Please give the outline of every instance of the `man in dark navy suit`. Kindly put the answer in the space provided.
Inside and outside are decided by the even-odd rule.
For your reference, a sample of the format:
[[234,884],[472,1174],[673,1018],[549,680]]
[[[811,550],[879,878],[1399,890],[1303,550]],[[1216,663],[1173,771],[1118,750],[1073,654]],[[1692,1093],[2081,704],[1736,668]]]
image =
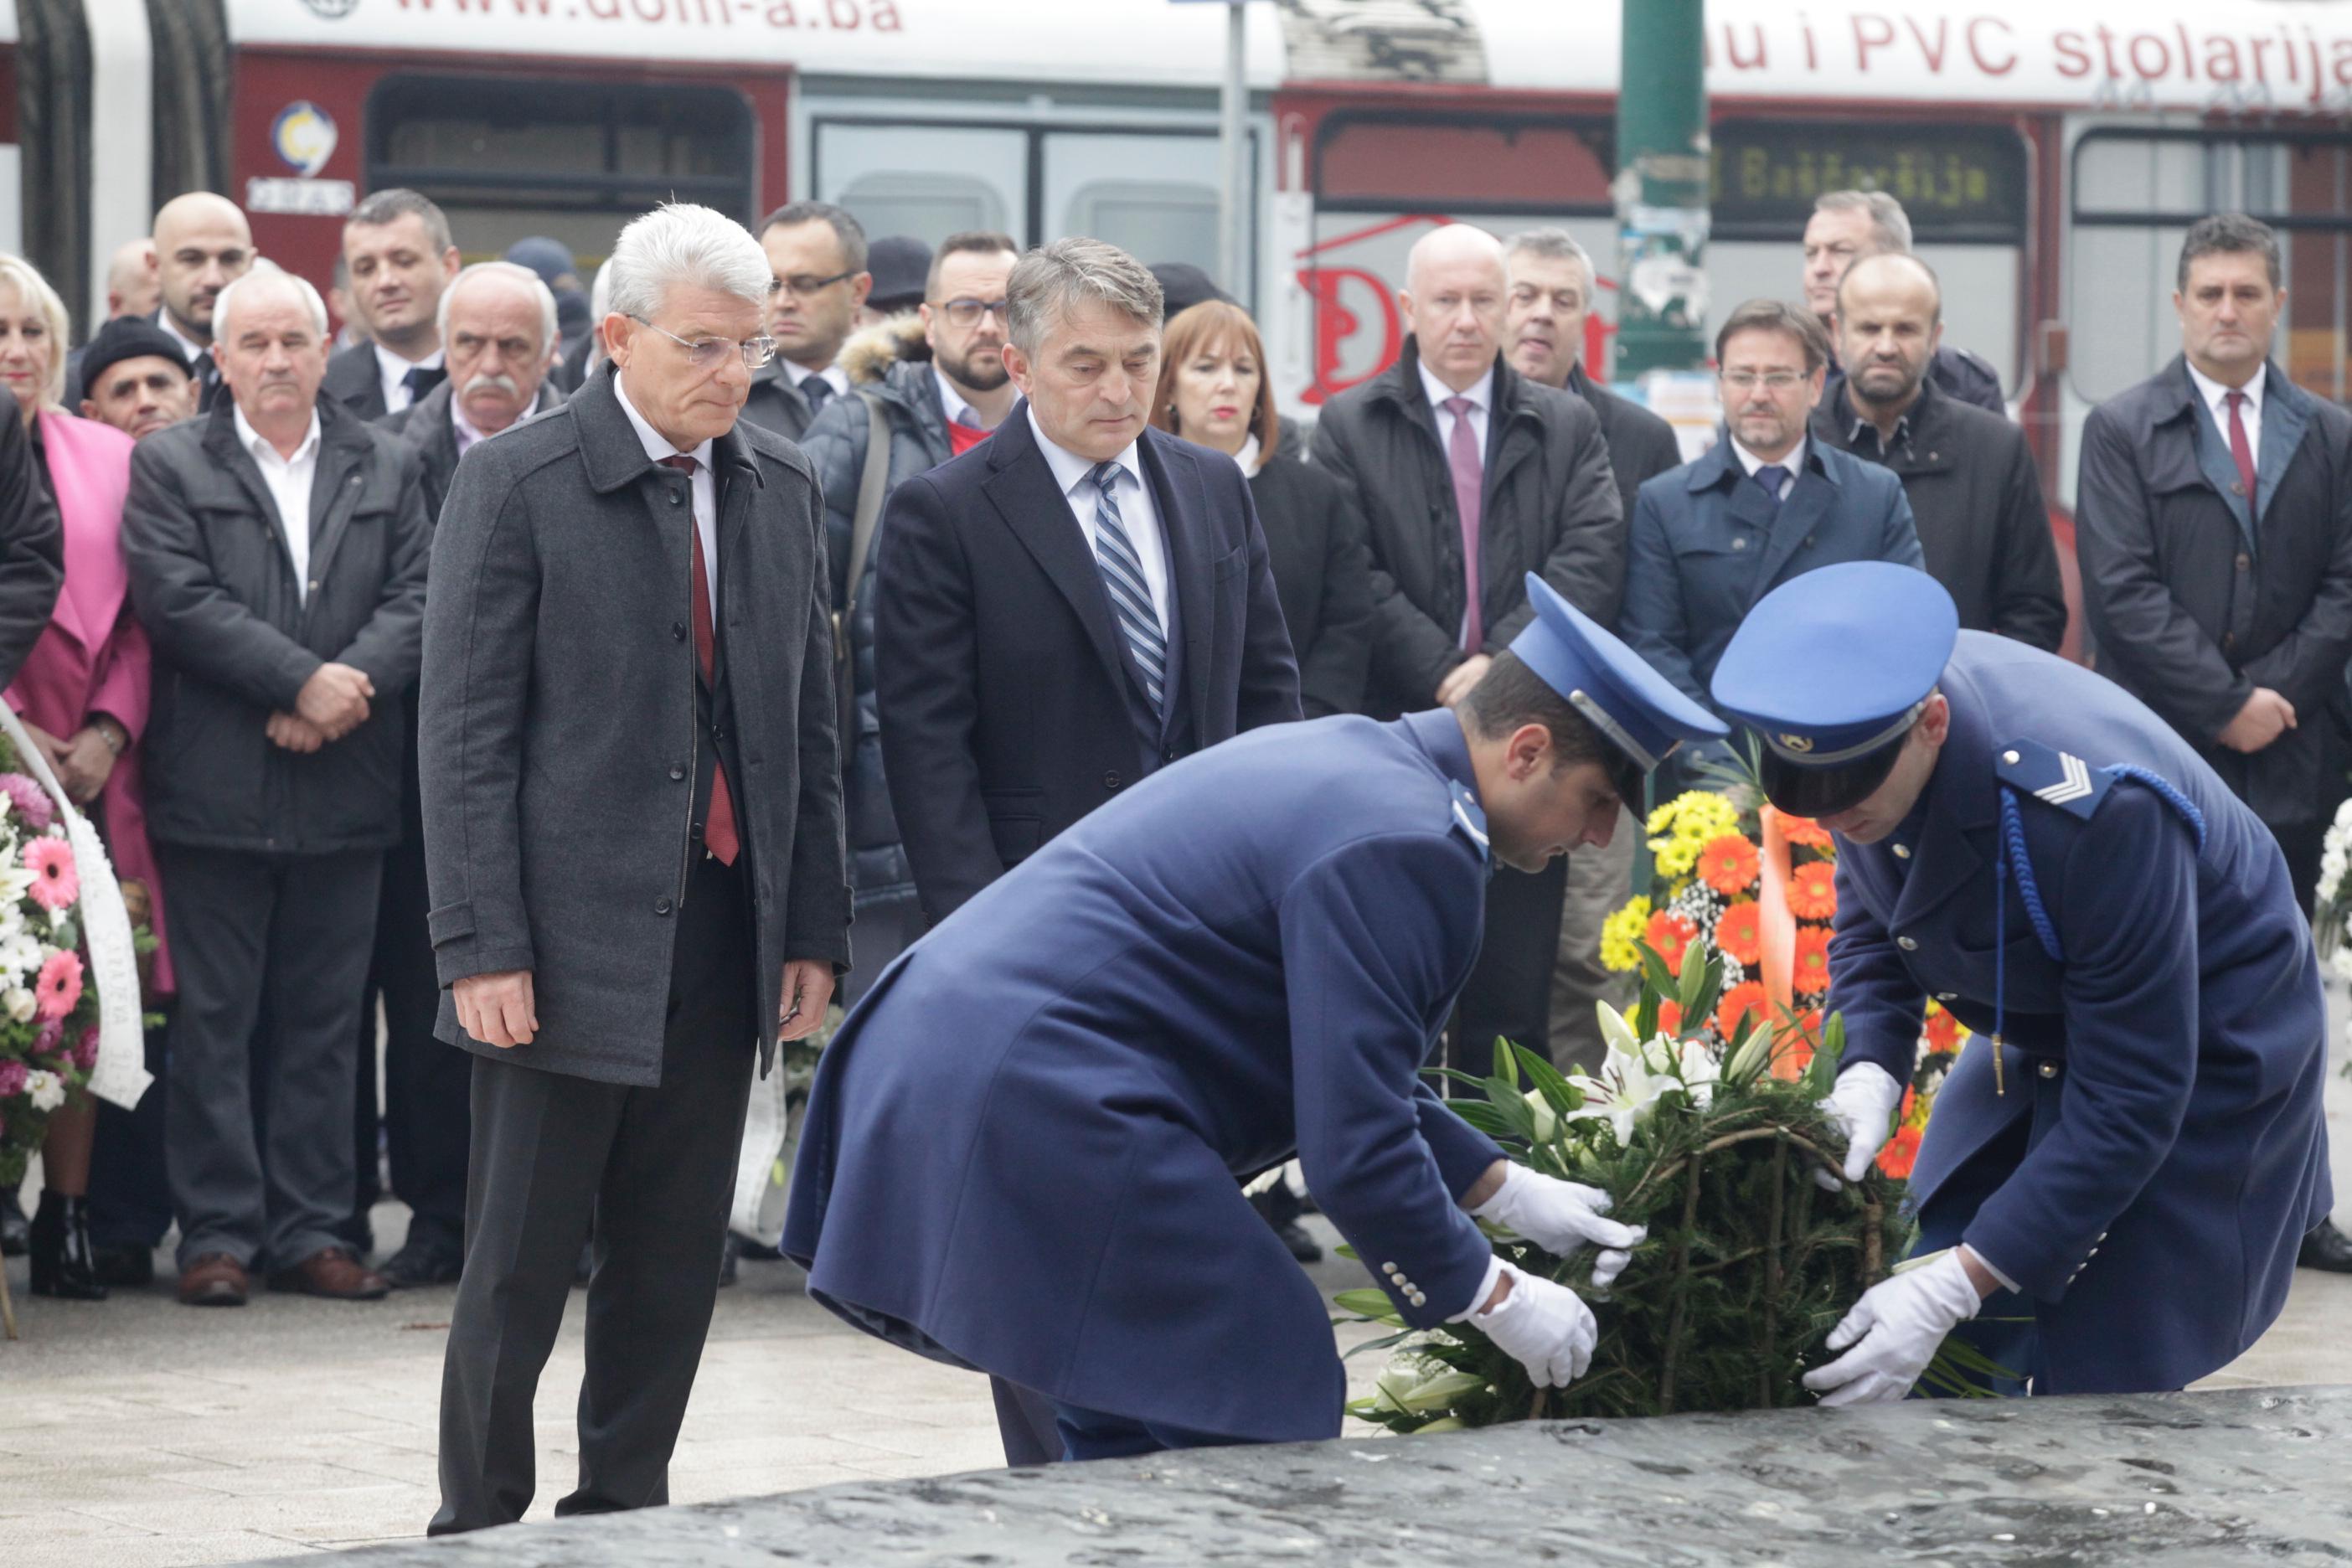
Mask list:
[[[876,681],[887,777],[924,913],[936,924],[1112,795],[1169,763],[1251,728],[1301,718],[1297,669],[1244,476],[1230,460],[1146,426],[1159,373],[1162,289],[1140,262],[1100,241],[1067,238],[1024,256],[1008,279],[1006,368],[1024,399],[987,443],[898,487],[889,500],[876,557]],[[998,1407],[1012,1462],[1041,1462],[1060,1451],[1050,1408],[999,1383]]]

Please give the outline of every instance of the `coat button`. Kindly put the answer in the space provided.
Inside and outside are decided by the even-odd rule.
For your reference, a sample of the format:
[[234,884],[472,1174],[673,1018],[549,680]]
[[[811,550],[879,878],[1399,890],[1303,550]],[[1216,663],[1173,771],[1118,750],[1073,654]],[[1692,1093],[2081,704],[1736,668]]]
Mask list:
[[674,906],[673,901],[667,895],[656,899],[654,903],[654,911],[659,916],[667,916],[672,912]]
[[2251,570],[2251,558],[2247,553],[2242,552],[2235,556],[2235,569],[2242,573]]
[[2041,1078],[2047,1079],[2054,1079],[2059,1073],[2059,1066],[2053,1061],[2046,1060],[2039,1064],[2037,1070]]
[[1735,552],[1740,552],[1746,550],[1748,542],[1743,536],[1733,540],[1732,547]]
[[1103,777],[1103,784],[1107,790],[1115,792],[1122,787],[1124,782],[1122,776],[1116,771],[1106,772]]
[[1936,998],[1939,1004],[1947,1004],[1958,999],[1957,993],[1937,993]]
[[684,641],[688,635],[688,627],[684,622],[674,622],[672,630],[674,640]]
[[683,781],[687,776],[687,772],[684,766],[678,763],[673,763],[669,769],[669,777],[674,781]]
[[2235,639],[2234,632],[2224,633],[2221,645],[2225,652],[2234,650]]
[[1910,849],[1906,846],[1898,843],[1892,846],[1892,852],[1896,858],[1902,860],[1907,860],[1911,855]]
[[1897,944],[1900,949],[1906,952],[1916,952],[1918,944],[1916,940],[1906,936],[1897,937]]
[[669,492],[669,502],[674,508],[683,503],[684,497],[681,491],[674,488]]

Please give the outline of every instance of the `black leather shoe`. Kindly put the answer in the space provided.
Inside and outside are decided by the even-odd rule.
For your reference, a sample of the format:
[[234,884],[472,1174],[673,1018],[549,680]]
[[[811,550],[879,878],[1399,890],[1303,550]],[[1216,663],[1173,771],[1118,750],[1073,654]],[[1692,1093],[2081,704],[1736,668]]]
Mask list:
[[2352,1239],[2330,1221],[2325,1221],[2306,1234],[2300,1246],[2297,1260],[2299,1268],[2343,1273],[2352,1273]]
[[138,1289],[152,1285],[154,1276],[153,1248],[136,1243],[100,1245],[95,1249],[95,1272],[99,1282],[110,1288]]
[[29,1233],[30,1285],[34,1295],[77,1300],[96,1301],[107,1299],[108,1289],[97,1278],[92,1246],[88,1232],[88,1198],[44,1191]]
[[737,1255],[743,1259],[757,1261],[776,1261],[782,1259],[782,1254],[776,1247],[754,1240],[747,1239],[730,1231],[730,1238],[733,1242]]
[[23,1211],[16,1193],[13,1189],[0,1194],[0,1256],[14,1257],[26,1255],[29,1245],[29,1224]]
[[462,1254],[457,1249],[439,1243],[423,1240],[407,1242],[377,1269],[394,1289],[410,1289],[454,1283],[459,1279],[462,1268]]
[[1320,1263],[1324,1256],[1322,1247],[1299,1222],[1292,1221],[1275,1226],[1276,1236],[1294,1258],[1302,1264]]

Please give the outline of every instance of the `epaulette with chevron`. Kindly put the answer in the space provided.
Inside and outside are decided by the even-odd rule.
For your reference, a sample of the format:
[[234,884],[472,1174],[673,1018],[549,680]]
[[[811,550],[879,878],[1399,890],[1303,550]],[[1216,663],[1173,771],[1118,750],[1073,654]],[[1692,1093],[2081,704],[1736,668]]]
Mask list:
[[2017,740],[2000,749],[1995,762],[2000,782],[2045,804],[2059,807],[2086,821],[2092,816],[2114,782],[2114,775],[2104,769],[2094,769],[2079,757],[2036,742]]

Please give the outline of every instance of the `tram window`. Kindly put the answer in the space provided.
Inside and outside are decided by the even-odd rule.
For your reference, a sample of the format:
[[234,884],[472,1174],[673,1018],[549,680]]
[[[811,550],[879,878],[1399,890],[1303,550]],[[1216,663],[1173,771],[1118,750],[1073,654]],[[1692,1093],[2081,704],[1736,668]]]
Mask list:
[[369,188],[404,186],[421,191],[457,216],[469,244],[499,248],[530,233],[552,234],[588,257],[607,252],[619,226],[662,200],[704,202],[748,222],[753,217],[755,144],[753,115],[742,95],[724,88],[396,75],[384,78],[370,95],[367,115]]
[[869,235],[914,235],[931,242],[954,233],[974,230],[1004,231],[1009,226],[1004,203],[999,192],[983,181],[951,174],[881,171],[859,175],[831,198],[855,214]]
[[1177,182],[1125,180],[1091,182],[1079,187],[1069,199],[1064,232],[1100,238],[1135,255],[1160,262],[1187,262],[1200,267],[1214,278],[1222,269],[1216,249],[1219,213],[1218,194],[1213,188]]
[[2089,402],[2104,401],[2158,371],[2179,351],[2179,331],[2172,303],[2179,249],[2189,226],[2210,212],[2243,211],[2279,228],[2289,307],[2273,352],[2296,384],[2341,401],[2352,398],[2352,367],[2346,346],[2352,338],[2352,152],[2338,135],[2102,130],[2085,133],[2073,157],[2073,235],[2068,258],[2072,390]]

